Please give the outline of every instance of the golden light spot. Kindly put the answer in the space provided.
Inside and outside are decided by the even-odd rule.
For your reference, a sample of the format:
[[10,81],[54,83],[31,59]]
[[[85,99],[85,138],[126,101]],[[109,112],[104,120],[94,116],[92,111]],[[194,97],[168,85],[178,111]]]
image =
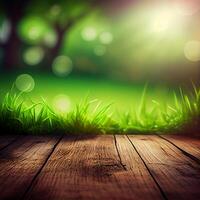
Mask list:
[[67,96],[63,94],[60,94],[56,96],[53,101],[53,105],[56,111],[60,113],[66,113],[70,111],[71,109],[71,102],[68,96]]
[[190,42],[186,43],[184,50],[185,57],[189,60],[193,62],[195,62],[200,61],[200,41],[188,41]]

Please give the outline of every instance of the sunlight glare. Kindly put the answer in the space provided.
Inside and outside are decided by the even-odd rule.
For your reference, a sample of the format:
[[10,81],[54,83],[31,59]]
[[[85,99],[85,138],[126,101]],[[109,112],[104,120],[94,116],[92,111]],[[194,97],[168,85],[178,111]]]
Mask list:
[[165,10],[167,11],[162,11],[160,12],[156,15],[153,27],[153,30],[156,32],[161,32],[167,30],[169,28],[171,21],[172,23],[175,18],[174,14],[172,12]]
[[197,13],[200,9],[200,1],[198,0],[176,0],[174,3],[174,5],[176,9],[178,14],[185,16],[189,15],[193,15]]

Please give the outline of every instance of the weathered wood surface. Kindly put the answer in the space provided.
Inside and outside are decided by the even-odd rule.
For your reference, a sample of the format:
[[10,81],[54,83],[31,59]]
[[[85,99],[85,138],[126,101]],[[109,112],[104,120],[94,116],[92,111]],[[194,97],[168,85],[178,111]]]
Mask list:
[[185,199],[200,200],[200,165],[192,156],[199,159],[199,140],[194,138],[190,138],[171,136],[163,136],[167,138],[163,138],[156,136],[147,136],[105,135],[103,136],[97,136],[49,137],[29,136],[11,140],[8,138],[0,138],[0,146],[3,145],[0,151],[0,199],[40,199],[44,200],[85,199],[123,199],[132,200],[161,199]]
[[[131,197],[134,199],[153,199],[157,197],[161,198],[159,191],[148,173],[135,152],[130,152],[131,156],[126,158],[128,170],[122,164],[116,150],[115,142],[113,135],[103,136],[105,137],[100,136],[89,138],[80,137],[77,139],[70,140],[64,138],[39,176],[36,184],[34,184],[29,193],[27,199],[74,199],[130,199]],[[146,175],[145,179],[143,179],[142,175]],[[136,163],[132,164],[131,165],[131,160]],[[135,169],[130,170],[132,166]]]
[[39,137],[30,137],[28,136],[23,138],[19,139],[14,143],[1,151],[0,152],[0,199],[21,199],[24,193],[27,189],[31,183],[34,177],[38,172],[43,164],[50,153],[55,144],[58,139],[57,138]]
[[200,199],[200,190],[199,192],[200,184],[200,165],[199,165],[188,157],[186,156],[178,149],[165,140],[163,140],[157,136],[129,136],[132,143],[139,153],[149,169],[152,175],[158,183],[162,189],[163,193],[165,194],[167,199],[183,199],[187,200]]
[[156,198],[162,199],[162,193],[161,192],[154,181],[152,177],[148,171],[145,165],[138,154],[132,146],[127,137],[128,136],[117,135],[116,138],[116,144],[122,164],[125,165],[126,171],[127,169],[127,174],[126,174],[129,178],[129,182],[130,186],[127,187],[133,186],[131,188],[132,192],[130,196],[134,197],[134,199],[158,199]]
[[191,138],[187,136],[173,135],[169,135],[165,136],[161,136],[170,142],[174,145],[181,149],[183,151],[190,154],[190,155],[195,157],[199,162],[200,164],[200,137],[198,138]]

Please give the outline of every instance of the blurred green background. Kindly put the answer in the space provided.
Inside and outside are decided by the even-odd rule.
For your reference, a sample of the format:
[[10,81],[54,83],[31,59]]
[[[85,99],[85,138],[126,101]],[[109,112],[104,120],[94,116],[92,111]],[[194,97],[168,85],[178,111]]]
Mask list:
[[182,84],[189,85],[193,81],[197,84],[199,83],[200,67],[200,4],[197,0],[185,1],[159,1],[155,0],[147,1],[123,0],[100,1],[96,0],[86,1],[50,0],[46,1],[28,0],[4,1],[0,2],[0,68],[1,72],[0,81],[1,97],[14,83],[17,90],[25,92],[35,101],[39,101],[41,96],[52,104],[58,104],[69,109],[87,95],[92,99],[98,98],[104,102],[113,102],[117,110],[129,110],[131,105],[137,105],[142,93],[145,83],[149,83],[148,95],[150,103],[152,99],[170,103],[173,91]]

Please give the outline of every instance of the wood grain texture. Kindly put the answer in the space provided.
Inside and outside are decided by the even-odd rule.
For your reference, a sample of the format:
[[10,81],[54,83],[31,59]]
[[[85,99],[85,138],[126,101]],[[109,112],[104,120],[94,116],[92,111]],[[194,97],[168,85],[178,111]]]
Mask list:
[[17,136],[0,136],[0,151],[16,140]]
[[0,152],[0,200],[9,199],[21,199],[24,193],[29,186],[33,178],[36,174],[45,161],[50,152],[57,140],[57,138],[53,138],[28,136],[18,140]]
[[181,151],[174,146],[168,142],[156,136],[147,136],[128,136],[131,141],[133,145],[141,156],[141,157],[145,162],[150,171],[164,192],[168,199],[175,199],[196,200],[200,199],[200,166],[188,157],[184,155]]
[[174,135],[163,135],[161,136],[171,142],[179,148],[186,152],[187,152],[192,155],[196,157],[199,161],[200,163],[200,138],[194,138],[186,136]]
[[125,166],[127,171],[127,176],[129,176],[129,184],[131,187],[134,195],[134,199],[163,199],[162,195],[157,186],[155,182],[149,173],[146,167],[137,153],[130,142],[125,135],[116,135],[117,146],[121,161]]
[[[140,200],[163,199],[174,200],[185,199],[200,200],[200,164],[193,159],[190,155],[199,156],[199,139],[179,136],[166,136],[165,140],[157,136],[149,136],[145,135],[141,136],[105,135],[97,136],[75,136],[71,137],[67,136],[60,141],[60,136],[56,137],[22,136],[13,142],[11,138],[0,138],[0,145],[6,146],[0,152],[0,200],[11,199],[11,200],[20,199],[59,200],[70,199],[92,199]],[[186,150],[189,155],[185,154]]]
[[[135,174],[130,168],[126,170],[120,161],[115,145],[114,136],[108,136],[82,137],[77,139],[73,138],[66,138],[62,140],[33,185],[33,186],[27,195],[25,199],[51,200],[74,199],[110,199],[108,200],[117,199],[152,199],[153,197],[156,199],[163,199],[156,187],[152,184],[153,188],[143,189],[146,185],[141,182],[137,183],[139,177],[137,177],[137,171]],[[137,170],[140,167],[135,163]],[[132,159],[135,160],[139,159],[138,157]],[[145,170],[144,167],[141,169]],[[144,172],[145,175],[148,174]],[[142,193],[140,192],[144,189]]]

